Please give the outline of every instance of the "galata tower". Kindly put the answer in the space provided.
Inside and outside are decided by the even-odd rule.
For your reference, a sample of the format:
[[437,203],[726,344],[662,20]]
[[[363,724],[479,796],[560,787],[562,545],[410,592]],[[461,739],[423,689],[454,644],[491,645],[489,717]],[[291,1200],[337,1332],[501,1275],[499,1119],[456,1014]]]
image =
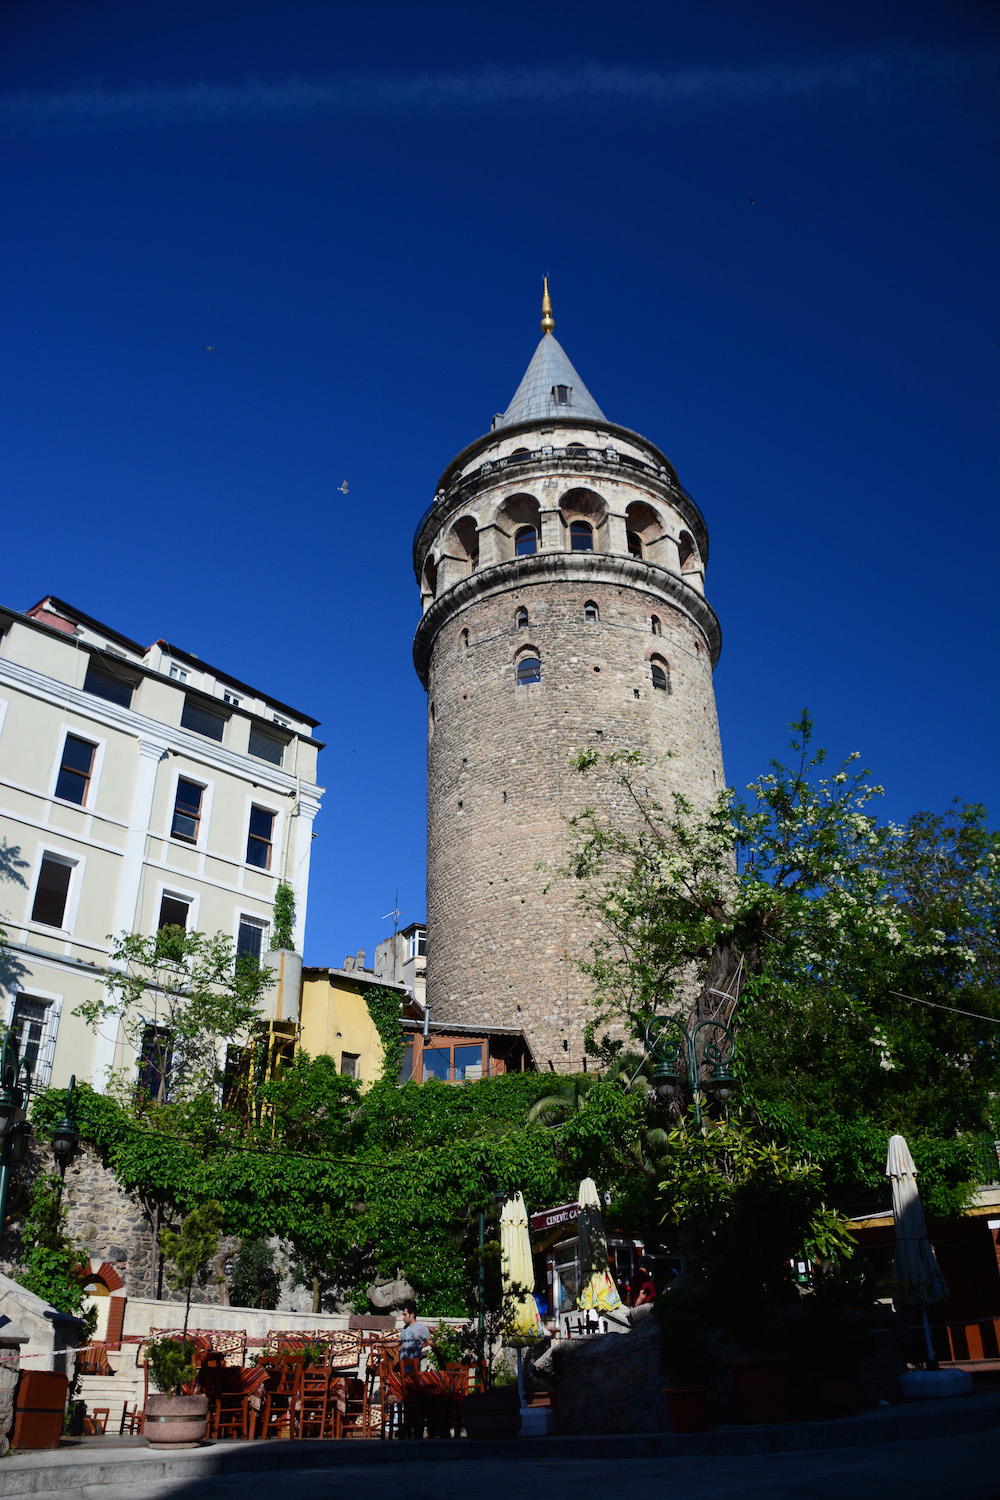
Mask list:
[[427,1000],[434,1021],[522,1028],[540,1068],[581,1069],[588,983],[577,967],[592,931],[570,880],[549,878],[567,855],[567,819],[594,795],[569,760],[584,747],[641,752],[651,794],[663,801],[676,789],[703,806],[725,785],[712,676],[721,646],[720,625],[703,592],[709,541],[704,520],[665,455],[648,440],[606,418],[554,336],[554,319],[546,283],[539,344],[507,409],[448,465],[414,537],[414,563],[424,611],[414,641],[415,667],[428,692],[428,771]]

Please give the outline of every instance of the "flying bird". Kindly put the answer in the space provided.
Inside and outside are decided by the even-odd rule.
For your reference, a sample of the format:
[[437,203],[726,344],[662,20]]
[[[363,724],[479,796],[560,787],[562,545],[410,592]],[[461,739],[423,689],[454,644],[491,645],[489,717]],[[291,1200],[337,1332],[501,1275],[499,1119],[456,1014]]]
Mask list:
[[216,352],[215,346],[203,346],[203,352]]
[[755,199],[751,196],[748,200],[748,201],[751,206],[755,206]]
[[338,487],[339,491],[346,496],[348,492],[348,481],[345,479],[340,487]]

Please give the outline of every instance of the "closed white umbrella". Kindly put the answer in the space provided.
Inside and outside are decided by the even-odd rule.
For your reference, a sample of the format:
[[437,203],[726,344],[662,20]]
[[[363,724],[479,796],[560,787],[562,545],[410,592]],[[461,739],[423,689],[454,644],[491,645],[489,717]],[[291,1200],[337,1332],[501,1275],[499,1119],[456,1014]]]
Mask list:
[[583,1283],[578,1298],[579,1307],[610,1313],[621,1307],[620,1295],[609,1270],[607,1243],[599,1197],[594,1180],[588,1177],[581,1182],[578,1194],[580,1213],[578,1224],[580,1265]]
[[926,1308],[949,1297],[949,1290],[928,1237],[916,1179],[916,1168],[905,1139],[895,1134],[889,1141],[886,1171],[891,1183],[896,1239],[896,1248],[893,1266],[894,1302],[904,1305],[920,1305],[929,1366],[936,1367]]
[[527,1211],[522,1194],[518,1192],[504,1203],[500,1216],[501,1274],[505,1292],[512,1294],[515,1303],[504,1333],[504,1342],[520,1347],[540,1342],[546,1335],[531,1288],[535,1285]]

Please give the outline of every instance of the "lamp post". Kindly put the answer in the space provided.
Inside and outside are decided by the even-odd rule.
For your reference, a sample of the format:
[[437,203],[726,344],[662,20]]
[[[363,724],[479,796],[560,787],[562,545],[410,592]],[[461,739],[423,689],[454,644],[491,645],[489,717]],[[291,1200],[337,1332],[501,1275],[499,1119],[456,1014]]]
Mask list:
[[12,1032],[8,1030],[0,1050],[0,1238],[2,1238],[10,1170],[11,1165],[23,1161],[31,1135],[31,1129],[26,1116],[32,1081],[32,1068],[29,1060],[19,1058],[17,1042]]
[[76,1079],[73,1074],[67,1092],[64,1117],[55,1127],[51,1140],[52,1147],[60,1172],[60,1197],[67,1167],[74,1157],[79,1140],[79,1133],[73,1113],[73,1100],[75,1091]]
[[[716,1020],[702,1021],[689,1032],[677,1015],[667,1016],[654,1016],[645,1029],[646,1048],[656,1062],[654,1082],[658,1096],[666,1100],[673,1099],[682,1076],[692,1100],[698,1129],[702,1126],[700,1098],[702,1090],[724,1103],[740,1085],[729,1065],[734,1043],[732,1034],[725,1024]],[[722,1033],[729,1043],[728,1056],[724,1058],[718,1039],[709,1040],[705,1043],[700,1067],[712,1069],[706,1078],[700,1077],[697,1049],[699,1033],[706,1031]]]

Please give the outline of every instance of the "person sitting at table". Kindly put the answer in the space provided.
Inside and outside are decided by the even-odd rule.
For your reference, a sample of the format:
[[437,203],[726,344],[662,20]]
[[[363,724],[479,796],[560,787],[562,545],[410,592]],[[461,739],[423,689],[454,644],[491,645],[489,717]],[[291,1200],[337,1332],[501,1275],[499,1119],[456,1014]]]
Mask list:
[[430,1331],[427,1325],[417,1320],[417,1310],[415,1300],[407,1299],[402,1304],[401,1313],[404,1326],[400,1338],[400,1360],[420,1360],[424,1344],[430,1337]]

